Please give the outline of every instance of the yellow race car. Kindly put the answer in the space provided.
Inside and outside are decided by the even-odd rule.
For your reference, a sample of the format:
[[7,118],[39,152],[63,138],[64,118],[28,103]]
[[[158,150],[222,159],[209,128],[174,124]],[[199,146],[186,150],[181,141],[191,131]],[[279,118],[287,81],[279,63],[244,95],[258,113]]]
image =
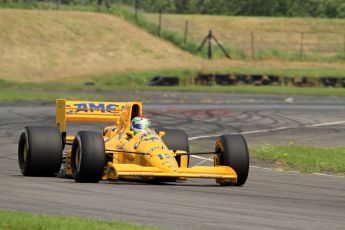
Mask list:
[[[60,98],[56,102],[56,127],[31,126],[26,128],[20,137],[18,149],[18,160],[21,171],[24,176],[56,176],[59,171],[64,168],[63,172],[64,176],[72,178],[77,182],[98,182],[102,180],[130,180],[156,182],[168,182],[193,178],[210,178],[222,185],[229,185],[242,186],[247,180],[249,168],[249,158],[247,145],[245,140],[240,134],[223,135],[219,137],[215,144],[215,152],[190,153],[189,149],[188,138],[185,132],[173,129],[155,130],[151,128],[141,132],[134,132],[131,128],[131,122],[134,118],[142,116],[142,102],[102,102],[80,101],[68,101]],[[75,136],[67,135],[67,122],[104,122],[113,124],[104,128],[103,134],[92,131],[79,131]],[[214,154],[214,166],[199,166],[189,167],[189,155]],[[66,152],[62,151],[70,144],[71,148],[66,148]]]

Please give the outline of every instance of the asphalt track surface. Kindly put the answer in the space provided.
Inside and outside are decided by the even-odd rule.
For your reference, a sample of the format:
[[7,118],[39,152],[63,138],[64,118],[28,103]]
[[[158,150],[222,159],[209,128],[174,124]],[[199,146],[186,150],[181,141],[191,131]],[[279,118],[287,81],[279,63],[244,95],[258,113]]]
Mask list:
[[[180,183],[169,183],[158,185],[124,182],[102,182],[98,184],[78,184],[69,179],[40,177],[23,177],[20,173],[17,161],[17,144],[20,133],[26,125],[54,125],[55,109],[53,104],[2,104],[0,108],[0,209],[19,210],[64,215],[68,215],[115,220],[125,220],[133,223],[177,229],[345,229],[345,177],[284,172],[262,168],[260,163],[253,162],[247,183],[242,187],[220,187],[213,180],[195,179]],[[143,94],[139,96],[150,103],[143,108],[155,125],[170,128],[177,127],[186,131],[190,137],[211,136],[190,141],[193,149],[212,150],[215,139],[214,135],[225,133],[243,133],[249,145],[297,143],[322,146],[345,146],[345,103],[342,98],[320,97],[294,97],[243,95],[168,94],[157,99],[157,94]],[[101,130],[101,124],[84,124],[81,128],[85,130],[96,129]],[[192,158],[192,165],[198,164],[202,159]],[[70,127],[72,134],[80,128],[74,125]],[[128,96],[122,100],[130,100]]]

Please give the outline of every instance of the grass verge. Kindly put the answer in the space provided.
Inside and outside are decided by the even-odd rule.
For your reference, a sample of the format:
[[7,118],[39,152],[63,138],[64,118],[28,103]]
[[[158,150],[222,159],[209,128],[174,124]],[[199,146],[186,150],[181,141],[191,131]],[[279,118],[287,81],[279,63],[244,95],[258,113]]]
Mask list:
[[[91,4],[61,4],[60,10],[67,11],[99,12],[112,14],[121,17],[145,30],[151,34],[162,38],[170,42],[176,46],[195,55],[199,55],[205,58],[207,57],[207,49],[202,49],[199,53],[197,50],[201,42],[207,34],[208,30],[212,29],[220,41],[233,58],[239,60],[251,60],[252,56],[251,33],[255,33],[255,41],[253,40],[256,51],[254,57],[258,60],[266,60],[275,59],[293,61],[341,62],[345,61],[345,55],[343,49],[344,38],[343,33],[338,32],[343,30],[345,24],[342,19],[299,18],[267,17],[239,17],[204,15],[194,15],[164,14],[162,27],[158,27],[158,18],[157,14],[141,12],[140,10],[136,17],[134,8],[120,4],[113,5],[112,9],[106,10],[93,3]],[[54,3],[44,2],[11,2],[0,3],[0,7],[5,8],[56,10],[58,6]],[[215,59],[224,58],[222,51],[215,45],[213,53]],[[186,21],[190,22],[188,39],[185,39],[184,30],[184,25]],[[303,44],[301,44],[301,36],[303,36]],[[300,51],[303,46],[303,52]]]
[[[77,85],[73,86],[69,85],[60,85],[60,87],[67,87],[64,89],[54,89],[54,91],[50,91],[52,85],[48,85],[46,89],[42,90],[42,85],[38,84],[34,84],[24,90],[17,87],[6,89],[2,89],[0,92],[0,102],[21,102],[38,101],[45,102],[49,101],[54,102],[56,98],[66,98],[70,100],[90,100],[95,101],[99,100],[106,101],[114,101],[115,93],[131,93],[147,91],[154,92],[192,92],[215,93],[221,93],[256,94],[294,95],[319,96],[338,96],[345,97],[345,91],[341,88],[302,88],[290,87],[268,86],[191,86],[169,87],[161,87],[157,86],[153,87],[147,86],[142,86],[138,85],[134,87],[130,87],[125,85],[109,85],[102,87],[88,86],[81,90],[83,91],[71,88],[85,87],[82,85]],[[133,100],[140,100],[140,98],[133,98]]]
[[[246,85],[228,86],[212,85],[208,86],[194,85],[192,80],[197,74],[199,70],[187,69],[172,69],[172,70],[129,72],[112,75],[88,77],[81,79],[72,79],[58,82],[26,83],[12,82],[4,80],[0,80],[0,102],[31,101],[53,101],[58,98],[97,100],[113,100],[114,93],[120,93],[124,92],[129,93],[147,91],[154,91],[161,92],[165,91],[186,92],[223,93],[269,94],[284,95],[302,95],[325,96],[345,96],[345,90],[342,88],[328,88],[324,87],[316,88],[300,88],[292,86],[256,86]],[[254,73],[267,74],[273,74],[287,76],[305,75],[308,76],[317,76],[322,72],[326,77],[329,73],[332,76],[342,76],[343,72],[340,70],[323,70],[305,69],[287,70],[275,69],[267,70],[261,69],[250,69],[234,68],[230,70],[228,69],[214,71],[218,73],[226,72],[231,73],[239,73],[250,74]],[[157,75],[164,76],[179,76],[181,80],[180,86],[169,87],[155,86],[148,86],[147,84],[150,78]]]
[[[162,38],[170,42],[176,46],[180,48],[193,54],[197,54],[197,49],[199,45],[194,42],[185,42],[183,35],[164,29],[159,30],[159,27],[153,23],[145,19],[142,14],[138,14],[137,17],[135,16],[134,9],[130,7],[121,5],[117,5],[111,13],[117,16],[121,17],[145,30],[151,34]],[[206,57],[206,51],[200,53],[203,55],[201,56]]]
[[[248,60],[252,58],[253,52],[255,50],[255,59],[259,60],[268,59],[273,59],[303,61],[307,60],[331,62],[341,61],[345,61],[345,54],[343,51],[343,44],[344,36],[342,32],[345,27],[344,19],[333,20],[317,18],[255,17],[201,15],[175,14],[164,14],[162,17],[162,28],[179,35],[183,35],[185,22],[189,21],[188,34],[188,42],[200,44],[206,35],[209,29],[212,29],[213,33],[234,59]],[[142,18],[148,22],[158,26],[158,15],[154,13],[142,13]],[[225,57],[215,45],[214,54],[215,58]]]
[[270,161],[275,163],[276,167],[285,170],[295,170],[303,172],[312,173],[327,173],[343,175],[345,174],[345,148],[323,148],[304,146],[296,145],[280,146],[264,145],[264,146],[252,148],[250,150],[250,156],[266,161]]
[[23,90],[15,87],[13,88],[5,89],[1,89],[0,94],[0,102],[21,102],[38,101],[45,102],[49,101],[54,102],[56,98],[67,98],[73,100],[83,99],[98,100],[103,99],[106,97],[93,92],[70,92],[57,91],[51,92],[47,90],[42,90],[39,88],[33,87],[29,89]]
[[53,230],[62,229],[66,230],[83,229],[101,229],[105,230],[109,229],[126,230],[159,229],[157,228],[147,227],[125,223],[126,222],[109,222],[97,220],[84,219],[72,217],[67,217],[47,215],[13,211],[8,211],[0,210],[0,229],[9,230],[19,230],[26,229],[24,230],[49,229]]

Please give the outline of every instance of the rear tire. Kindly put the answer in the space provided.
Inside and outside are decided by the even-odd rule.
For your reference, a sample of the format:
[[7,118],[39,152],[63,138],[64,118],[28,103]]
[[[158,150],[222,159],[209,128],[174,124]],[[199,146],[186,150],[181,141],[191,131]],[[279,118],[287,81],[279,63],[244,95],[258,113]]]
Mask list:
[[[163,141],[170,150],[179,150],[186,151],[188,154],[189,150],[189,143],[187,134],[184,131],[176,129],[162,129],[159,131],[163,131],[166,133],[165,134],[162,139]],[[181,157],[182,156],[177,156],[175,157],[178,163],[178,164],[180,168]],[[189,155],[188,158],[187,166],[188,168],[189,160]]]
[[72,175],[76,182],[85,182],[98,183],[102,178],[104,171],[104,167],[106,163],[105,154],[105,146],[103,137],[100,133],[88,131],[81,131],[76,134],[72,147],[71,158],[71,163]]
[[249,170],[249,157],[247,144],[243,136],[238,134],[231,135],[224,135],[220,136],[216,143],[215,150],[217,154],[215,158],[215,165],[222,165],[229,166],[234,169],[236,173],[238,178],[237,183],[233,184],[225,181],[219,180],[219,184],[227,186],[229,185],[242,186],[246,181],[248,176]]
[[61,135],[56,127],[35,126],[25,127],[25,129],[22,133],[19,140],[18,151],[18,158],[19,166],[21,171],[24,176],[54,176],[54,174],[58,172],[61,166],[63,146],[62,141]]

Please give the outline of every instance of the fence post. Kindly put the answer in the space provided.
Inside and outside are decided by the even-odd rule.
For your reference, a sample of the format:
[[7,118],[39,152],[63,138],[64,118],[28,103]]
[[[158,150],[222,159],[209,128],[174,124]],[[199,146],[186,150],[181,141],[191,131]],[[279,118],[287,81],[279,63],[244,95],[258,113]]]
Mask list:
[[135,4],[134,2],[135,6],[134,7],[135,9],[135,19],[137,22],[138,18],[138,0],[135,0]]
[[184,44],[186,45],[187,44],[188,34],[189,21],[187,19],[185,22],[184,38]]
[[302,59],[304,59],[304,32],[301,32],[301,37],[300,50],[300,54]]
[[251,46],[252,60],[255,60],[256,59],[255,48],[255,39],[254,34],[255,33],[251,32]]
[[344,33],[343,40],[343,47],[344,57],[345,59],[345,35]]
[[58,0],[56,1],[57,5],[57,10],[60,10],[61,2],[61,0]]
[[212,55],[213,57],[212,52],[212,30],[210,30],[208,36],[208,59],[212,59]]
[[161,33],[162,19],[162,9],[159,10],[158,26],[158,34],[160,37]]

